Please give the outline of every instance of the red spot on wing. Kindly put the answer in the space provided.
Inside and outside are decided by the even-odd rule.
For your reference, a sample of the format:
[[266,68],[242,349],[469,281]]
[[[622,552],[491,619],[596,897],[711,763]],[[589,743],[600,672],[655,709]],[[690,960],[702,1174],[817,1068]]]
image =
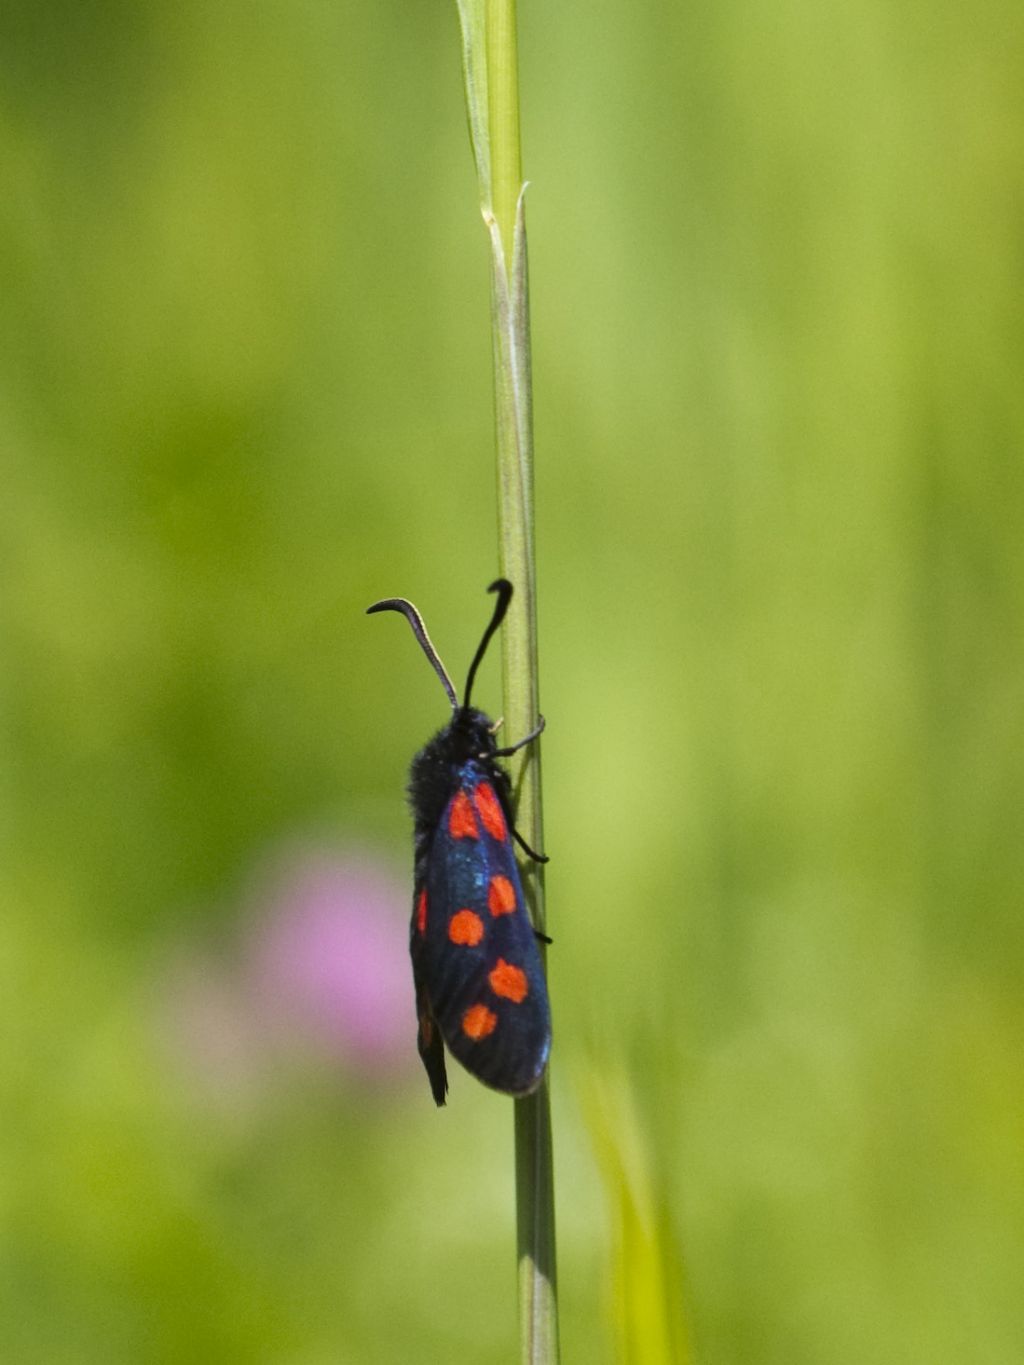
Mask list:
[[516,908],[516,895],[512,882],[504,876],[497,875],[491,878],[488,890],[488,907],[493,917],[514,912]]
[[480,943],[484,935],[484,925],[479,915],[469,909],[460,909],[450,919],[448,929],[448,936],[452,943],[464,946],[475,946]]
[[477,839],[479,835],[477,824],[472,805],[466,792],[460,790],[452,801],[448,821],[448,827],[451,837],[456,839],[465,838]]
[[489,984],[496,995],[510,1000],[515,1003],[521,1003],[528,993],[528,983],[526,975],[522,969],[500,958],[488,977]]
[[427,894],[425,888],[421,890],[417,903],[415,915],[416,928],[421,935],[425,934],[426,930],[427,914]]
[[465,1011],[462,1020],[462,1032],[473,1041],[479,1041],[488,1036],[494,1031],[498,1021],[497,1016],[483,1004],[475,1004]]
[[508,837],[506,823],[500,802],[494,789],[489,783],[482,782],[477,785],[474,795],[475,804],[485,828],[495,839],[503,841]]

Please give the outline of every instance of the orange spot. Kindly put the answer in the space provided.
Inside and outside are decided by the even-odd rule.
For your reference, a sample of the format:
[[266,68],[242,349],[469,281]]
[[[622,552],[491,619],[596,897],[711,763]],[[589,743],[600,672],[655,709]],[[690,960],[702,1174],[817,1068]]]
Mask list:
[[491,878],[488,893],[488,907],[493,917],[513,912],[516,908],[516,897],[514,888],[510,880],[503,876],[498,875]]
[[426,933],[427,911],[427,895],[425,887],[421,892],[417,902],[416,913],[416,925],[418,932],[422,935]]
[[489,974],[488,979],[494,994],[520,1004],[528,992],[528,984],[526,976],[522,969],[499,958],[497,965]]
[[474,1041],[479,1041],[491,1034],[497,1025],[497,1016],[483,1004],[475,1004],[465,1011],[462,1021],[462,1029],[465,1035]]
[[448,824],[449,832],[453,838],[471,838],[475,839],[479,837],[478,827],[468,795],[464,791],[460,790],[453,800],[450,811]]
[[466,946],[476,946],[482,940],[484,933],[484,926],[480,917],[473,911],[469,909],[460,909],[451,918],[448,928],[449,939],[456,944]]
[[507,828],[503,812],[498,798],[491,784],[483,782],[476,787],[474,795],[476,806],[486,829],[494,838],[502,841],[507,838]]

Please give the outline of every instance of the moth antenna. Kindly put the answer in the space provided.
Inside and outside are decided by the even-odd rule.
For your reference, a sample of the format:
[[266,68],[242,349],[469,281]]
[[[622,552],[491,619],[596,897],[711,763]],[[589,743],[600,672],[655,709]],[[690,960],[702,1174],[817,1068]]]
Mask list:
[[470,666],[464,696],[463,706],[468,708],[471,693],[477,669],[484,655],[491,638],[500,626],[505,616],[513,594],[512,584],[506,579],[499,578],[490,585],[486,591],[498,593],[498,597],[491,620],[484,633]]
[[403,598],[392,598],[379,601],[367,608],[367,615],[387,610],[399,612],[405,616],[417,641],[442,683],[453,710],[459,710],[458,700],[453,684],[430,639],[420,613],[412,603]]

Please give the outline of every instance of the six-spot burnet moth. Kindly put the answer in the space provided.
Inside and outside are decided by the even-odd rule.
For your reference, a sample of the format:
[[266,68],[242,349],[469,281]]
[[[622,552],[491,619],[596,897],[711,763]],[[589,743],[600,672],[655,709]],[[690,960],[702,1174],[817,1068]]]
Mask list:
[[404,598],[389,598],[368,607],[368,612],[401,611],[443,685],[452,707],[452,718],[412,760],[408,791],[414,818],[414,891],[410,941],[418,1023],[418,1046],[437,1105],[444,1105],[447,1089],[444,1044],[470,1072],[492,1088],[513,1095],[526,1095],[538,1086],[547,1062],[552,1034],[545,977],[516,862],[513,837],[534,861],[547,861],[532,851],[514,828],[510,781],[496,760],[514,753],[539,735],[545,722],[516,744],[499,749],[495,736],[498,726],[469,704],[475,675],[490,640],[504,619],[514,589],[506,579],[499,579],[487,589],[498,594],[494,612],[470,666],[462,704],[430,640],[418,610]]

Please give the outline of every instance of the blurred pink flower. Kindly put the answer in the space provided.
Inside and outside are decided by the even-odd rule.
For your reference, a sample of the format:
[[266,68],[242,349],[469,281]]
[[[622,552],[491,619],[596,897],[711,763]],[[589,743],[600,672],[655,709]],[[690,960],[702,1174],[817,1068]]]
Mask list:
[[408,888],[375,860],[318,852],[293,857],[278,873],[266,902],[251,926],[246,967],[250,990],[269,1023],[291,1030],[357,1068],[371,1072],[406,1061],[414,1050],[415,1016],[408,950]]
[[240,912],[234,949],[225,954],[194,950],[176,964],[171,983],[170,1022],[175,1048],[184,1053],[189,1069],[206,1084],[239,1096],[260,1085],[282,1052],[316,1052],[331,1066],[358,1078],[361,1083],[391,1088],[397,1073],[414,1069],[416,1019],[408,951],[409,890],[385,862],[367,854],[351,855],[317,848],[281,854],[255,880],[256,889]]

